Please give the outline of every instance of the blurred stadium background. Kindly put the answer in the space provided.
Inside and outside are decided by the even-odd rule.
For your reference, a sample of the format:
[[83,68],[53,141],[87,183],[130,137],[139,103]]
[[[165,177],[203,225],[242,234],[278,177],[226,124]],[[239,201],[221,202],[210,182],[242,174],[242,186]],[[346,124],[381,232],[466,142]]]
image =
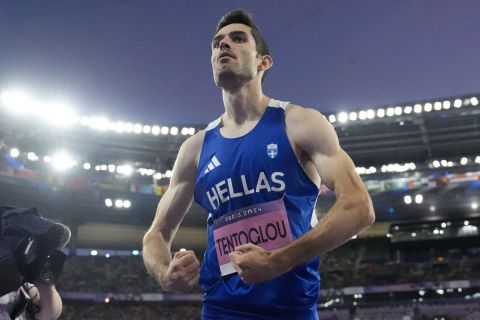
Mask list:
[[[478,229],[480,222],[480,118],[479,93],[464,96],[444,97],[325,115],[335,128],[342,146],[353,159],[361,176],[373,199],[377,220],[375,225],[337,249],[321,257],[322,290],[318,308],[321,319],[480,319],[480,240]],[[179,127],[174,124],[137,123],[135,119],[109,119],[77,114],[66,106],[49,104],[23,92],[8,90],[0,93],[0,204],[26,207],[37,206],[46,217],[65,223],[73,230],[68,259],[58,287],[64,302],[63,319],[200,319],[201,295],[199,290],[185,295],[164,293],[146,272],[141,257],[142,237],[153,218],[158,201],[167,188],[176,153],[184,139],[205,127],[203,122],[190,127]],[[173,250],[194,249],[201,261],[205,242],[205,212],[193,204],[175,239]],[[333,192],[323,188],[315,211],[320,219],[335,201]]]

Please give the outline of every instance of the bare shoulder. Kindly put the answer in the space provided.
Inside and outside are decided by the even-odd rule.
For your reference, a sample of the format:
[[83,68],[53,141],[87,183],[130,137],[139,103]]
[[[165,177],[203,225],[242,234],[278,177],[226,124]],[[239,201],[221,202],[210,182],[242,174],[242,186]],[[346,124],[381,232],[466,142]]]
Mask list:
[[293,141],[302,149],[308,152],[335,153],[339,148],[338,138],[333,127],[323,114],[317,110],[312,108],[308,108],[293,104],[289,104],[286,109],[285,116],[285,121],[288,134],[291,136]]
[[205,130],[200,130],[195,134],[184,141],[180,149],[178,157],[184,160],[191,160],[196,166],[198,163],[198,161],[205,135]]

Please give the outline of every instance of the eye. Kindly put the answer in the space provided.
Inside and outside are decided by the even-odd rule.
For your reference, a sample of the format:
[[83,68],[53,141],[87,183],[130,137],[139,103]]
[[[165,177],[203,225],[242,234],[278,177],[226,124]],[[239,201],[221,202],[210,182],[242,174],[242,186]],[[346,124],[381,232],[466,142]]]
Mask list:
[[245,38],[244,40],[244,36],[238,35],[237,35],[233,37],[233,41],[236,42],[244,42]]

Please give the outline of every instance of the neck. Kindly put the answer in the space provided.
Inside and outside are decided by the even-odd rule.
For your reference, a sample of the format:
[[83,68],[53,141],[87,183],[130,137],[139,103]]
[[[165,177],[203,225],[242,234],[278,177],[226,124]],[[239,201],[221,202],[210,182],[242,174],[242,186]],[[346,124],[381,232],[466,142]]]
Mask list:
[[270,98],[264,95],[260,84],[256,84],[251,81],[240,87],[235,90],[223,90],[223,100],[225,108],[225,112],[222,118],[223,121],[233,123],[236,125],[241,125],[245,122],[259,120],[266,108]]

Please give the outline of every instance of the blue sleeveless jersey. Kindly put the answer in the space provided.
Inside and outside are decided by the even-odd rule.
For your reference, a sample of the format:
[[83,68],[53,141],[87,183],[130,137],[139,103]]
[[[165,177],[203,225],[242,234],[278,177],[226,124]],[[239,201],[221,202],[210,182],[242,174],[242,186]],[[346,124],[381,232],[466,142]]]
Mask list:
[[200,286],[204,293],[203,308],[203,319],[318,319],[317,313],[320,279],[318,271],[318,258],[299,265],[289,272],[267,282],[253,285],[246,285],[236,273],[221,277],[213,232],[214,220],[226,213],[255,204],[259,204],[283,198],[293,239],[297,239],[310,230],[317,221],[314,210],[319,190],[306,174],[297,159],[287,137],[285,125],[285,109],[289,102],[271,100],[263,115],[255,127],[246,135],[236,138],[224,138],[220,132],[220,118],[213,122],[207,127],[198,166],[194,197],[196,202],[208,212],[207,225],[208,243],[200,273]]

